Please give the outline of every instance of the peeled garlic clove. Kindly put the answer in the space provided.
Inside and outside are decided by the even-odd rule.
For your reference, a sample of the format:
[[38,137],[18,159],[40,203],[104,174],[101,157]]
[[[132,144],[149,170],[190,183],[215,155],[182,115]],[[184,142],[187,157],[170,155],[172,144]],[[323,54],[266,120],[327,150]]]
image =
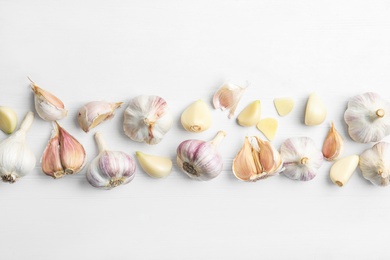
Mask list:
[[38,114],[43,120],[50,121],[54,121],[59,120],[63,118],[67,115],[67,111],[62,101],[48,91],[44,90],[39,87],[30,79],[31,83],[31,87],[34,93],[35,108]]
[[312,93],[309,97],[307,102],[305,114],[305,124],[309,126],[319,125],[320,124],[325,120],[327,113],[326,107],[325,106],[323,102],[320,98],[316,93]]
[[105,121],[113,117],[116,109],[120,107],[124,102],[112,102],[114,103],[103,101],[93,101],[86,104],[79,110],[78,117],[78,121],[80,126],[84,132],[89,132],[89,130],[95,127]]
[[336,160],[340,155],[343,149],[343,139],[335,128],[333,121],[330,129],[324,142],[322,150],[323,155],[326,160],[331,161]]
[[361,170],[362,174],[364,178],[370,181],[374,184],[380,186],[385,186],[389,185],[390,181],[390,144],[386,142],[379,142],[370,149],[365,150],[360,156],[359,161],[359,166]]
[[185,173],[192,179],[202,181],[207,181],[212,179],[218,176],[223,169],[223,165],[222,158],[217,149],[217,147],[227,134],[223,131],[219,131],[214,139],[208,142],[203,141],[199,140],[188,140],[184,141],[178,146],[177,151],[177,164],[181,169]]
[[276,119],[272,118],[267,118],[260,120],[256,126],[264,135],[267,139],[271,141],[274,140],[275,135],[278,127],[278,122]]
[[60,152],[59,132],[57,126],[55,126],[53,130],[52,135],[43,153],[41,161],[41,166],[43,173],[54,178],[59,178],[64,176],[65,174],[61,161]]
[[160,142],[165,134],[169,131],[173,123],[173,118],[172,114],[168,108],[166,101],[162,98],[158,96],[139,96],[132,99],[125,111],[124,116],[124,122],[123,127],[126,135],[133,140],[139,142],[145,142],[149,144],[156,144]]
[[215,109],[219,109],[224,110],[229,109],[229,113],[228,118],[231,118],[234,114],[238,104],[242,96],[242,95],[246,89],[245,87],[241,87],[230,83],[226,83],[220,87],[213,97],[213,104]]
[[10,134],[13,133],[16,128],[17,124],[17,116],[15,111],[11,108],[3,106],[0,106],[0,130],[6,133],[6,134]]
[[332,182],[341,187],[345,185],[347,183],[357,167],[359,162],[359,156],[357,155],[352,155],[341,159],[335,162],[332,166],[330,170],[330,177],[332,181]]
[[390,103],[381,98],[379,94],[369,92],[355,96],[349,100],[347,108],[344,115],[344,119],[348,127],[348,132],[350,136],[354,141],[362,143],[375,142],[382,140],[386,136],[390,134]]
[[280,151],[284,164],[285,169],[282,173],[291,179],[304,181],[308,181],[312,179],[316,176],[318,170],[321,166],[323,162],[323,155],[321,151],[317,149],[314,142],[311,138],[307,137],[294,137],[286,140],[282,143]]
[[275,98],[274,101],[274,105],[277,111],[277,112],[280,116],[284,116],[290,113],[292,110],[294,106],[294,100],[291,98],[285,97],[287,98]]
[[143,170],[150,176],[156,178],[163,178],[167,176],[171,173],[172,167],[172,162],[169,158],[152,155],[143,153],[137,150],[136,155],[138,160]]
[[181,116],[181,122],[183,126],[187,131],[194,132],[202,132],[208,129],[211,125],[211,113],[209,108],[207,104],[202,100],[198,100],[194,102],[184,110]]
[[242,126],[252,126],[259,122],[261,113],[261,104],[260,100],[256,100],[251,103],[241,111],[242,112],[238,115],[237,120],[238,124]]

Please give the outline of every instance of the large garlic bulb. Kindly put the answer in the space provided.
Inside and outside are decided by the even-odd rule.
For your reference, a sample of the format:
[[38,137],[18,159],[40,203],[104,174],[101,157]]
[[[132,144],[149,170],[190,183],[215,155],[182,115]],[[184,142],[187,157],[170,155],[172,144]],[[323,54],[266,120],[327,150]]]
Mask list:
[[169,131],[173,123],[173,117],[169,109],[168,109],[166,101],[162,98],[158,96],[149,96],[143,95],[133,98],[130,102],[124,113],[124,128],[125,134],[133,140],[139,142],[145,142],[149,144],[156,144],[160,142],[165,134]]
[[349,99],[347,111],[346,109],[344,116],[345,121],[348,126],[348,131],[350,136],[354,141],[362,143],[373,142],[379,141],[390,134],[390,103],[382,99],[380,95],[372,92],[368,92]]
[[385,186],[389,185],[390,181],[390,144],[386,142],[380,142],[376,144],[371,148],[366,150],[360,155],[359,162],[359,166],[361,170],[362,174],[364,178],[370,181],[374,184],[380,186]]

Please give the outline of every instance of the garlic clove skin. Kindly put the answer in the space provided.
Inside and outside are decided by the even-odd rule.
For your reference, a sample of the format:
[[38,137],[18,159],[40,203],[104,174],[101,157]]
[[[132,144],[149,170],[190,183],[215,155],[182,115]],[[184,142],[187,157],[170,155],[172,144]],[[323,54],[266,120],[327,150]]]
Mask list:
[[343,150],[343,140],[341,136],[336,129],[333,122],[332,123],[331,127],[324,142],[322,150],[323,155],[326,160],[331,161],[338,159],[341,154]]
[[357,167],[359,162],[359,156],[357,155],[351,155],[336,161],[332,166],[330,170],[330,177],[333,183],[334,183],[340,187],[344,186],[347,183]]
[[359,166],[361,171],[364,178],[368,180],[375,185],[380,186],[385,186],[389,185],[390,181],[390,144],[386,142],[380,142],[376,144],[371,148],[366,150],[360,155],[359,162]]
[[131,139],[138,142],[144,142],[150,144],[156,144],[160,142],[164,136],[171,128],[173,124],[173,117],[164,99],[158,96],[149,96],[143,95],[133,98],[130,102],[124,113],[124,122],[123,126],[125,134]]
[[344,114],[344,119],[348,127],[348,133],[353,140],[360,143],[377,142],[381,140],[385,137],[390,134],[390,103],[381,98],[379,94],[371,92],[367,92],[360,95],[355,96],[349,100],[347,109]]
[[315,93],[312,93],[309,97],[307,103],[305,113],[305,124],[309,126],[312,126],[319,125],[324,122],[325,119],[327,115],[327,110],[323,102],[319,96]]
[[0,176],[4,182],[14,183],[18,179],[26,175],[31,172],[34,168],[36,164],[36,159],[34,154],[31,150],[26,143],[26,134],[30,128],[33,122],[34,118],[33,112],[28,112],[22,122],[19,130],[15,132],[6,139],[0,142]]
[[259,122],[261,114],[261,104],[260,100],[256,100],[251,103],[241,111],[237,118],[237,121],[239,125],[248,127],[256,125]]
[[60,178],[64,176],[65,174],[61,161],[60,153],[60,149],[59,134],[58,127],[55,126],[52,132],[52,134],[48,143],[43,153],[41,160],[41,167],[43,172],[47,175],[56,179],[56,178]]
[[7,134],[10,134],[14,132],[16,128],[18,120],[16,112],[11,108],[10,107],[0,106],[0,130]]
[[227,109],[229,109],[229,113],[228,118],[229,118],[233,117],[238,104],[242,96],[246,89],[246,87],[240,87],[240,86],[229,83],[225,83],[220,87],[214,95],[213,98],[213,104],[215,109],[220,109],[223,111]]
[[223,169],[223,165],[222,158],[220,154],[217,149],[217,147],[227,134],[223,131],[219,131],[216,136],[212,141],[207,142],[193,139],[184,141],[178,146],[177,151],[177,164],[182,171],[188,176],[192,179],[200,181],[207,181],[212,179],[218,176]]
[[294,137],[286,140],[282,143],[280,151],[281,156],[284,163],[285,170],[283,172],[287,177],[294,180],[307,181],[312,180],[316,175],[318,170],[321,166],[323,162],[323,155],[321,151],[317,149],[314,142],[311,138],[307,137]]
[[168,176],[171,172],[172,168],[172,160],[168,158],[142,153],[144,152],[137,151],[136,156],[141,167],[148,175],[154,178],[164,178]]
[[97,126],[103,122],[114,117],[115,110],[119,108],[124,102],[115,102],[97,101],[93,101],[86,104],[79,110],[78,115],[78,120],[79,124],[83,131],[87,133],[91,129]]
[[286,97],[284,98],[275,98],[274,101],[274,105],[276,109],[279,116],[285,116],[290,113],[293,109],[294,105],[294,100],[291,98]]
[[181,116],[181,122],[184,129],[190,132],[196,132],[194,133],[202,132],[208,129],[211,125],[212,120],[211,117],[211,113],[209,108],[207,104],[202,100],[198,100],[194,102],[184,110]]

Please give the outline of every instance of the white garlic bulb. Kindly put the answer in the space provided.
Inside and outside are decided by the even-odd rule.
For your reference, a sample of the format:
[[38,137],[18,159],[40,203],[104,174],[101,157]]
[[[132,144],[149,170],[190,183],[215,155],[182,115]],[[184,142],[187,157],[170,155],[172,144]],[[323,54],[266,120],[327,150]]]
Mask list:
[[123,184],[127,184],[134,179],[135,173],[136,168],[135,163],[131,156],[123,152],[119,151],[108,151],[106,145],[101,135],[98,131],[95,135],[95,139],[98,145],[99,151],[98,155],[91,163],[87,171],[86,176],[87,180],[92,186],[103,189],[111,189]]
[[134,141],[141,142],[145,142],[149,144],[155,144],[159,143],[172,126],[173,122],[173,118],[172,114],[168,108],[165,100],[158,96],[151,96],[144,95],[133,98],[130,102],[124,113],[124,122],[123,126],[125,134]]
[[282,173],[291,179],[304,181],[308,181],[312,179],[316,176],[318,170],[321,166],[323,162],[323,155],[321,151],[317,149],[314,142],[311,138],[305,137],[294,137],[286,140],[282,143],[281,148],[281,156],[284,162],[285,169]]
[[348,131],[350,136],[354,141],[362,143],[375,142],[382,140],[386,136],[390,134],[390,103],[382,99],[380,95],[372,92],[368,92],[363,94],[355,96],[349,100],[347,109],[345,112],[344,117],[345,121],[348,126]]
[[17,179],[24,176],[33,170],[36,163],[36,159],[34,154],[31,150],[26,143],[26,134],[33,122],[34,116],[33,112],[28,112],[25,117],[21,124],[20,129],[4,140],[0,144],[0,176],[4,182],[14,183]]
[[390,144],[386,142],[380,142],[376,144],[371,148],[366,150],[360,155],[359,160],[359,166],[361,170],[362,174],[364,178],[370,181],[374,184],[380,186],[385,186],[389,185],[390,181]]
[[86,104],[79,110],[78,115],[78,121],[80,126],[84,132],[89,132],[89,130],[97,126],[106,120],[111,119],[114,115],[115,110],[121,106],[123,102],[115,102],[97,101],[93,101]]

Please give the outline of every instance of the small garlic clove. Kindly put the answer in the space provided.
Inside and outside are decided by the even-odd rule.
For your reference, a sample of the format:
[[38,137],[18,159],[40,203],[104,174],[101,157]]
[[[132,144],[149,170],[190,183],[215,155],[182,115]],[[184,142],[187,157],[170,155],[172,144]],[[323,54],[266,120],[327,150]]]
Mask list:
[[343,148],[343,140],[341,136],[335,128],[333,121],[330,129],[324,142],[322,150],[323,155],[326,160],[331,161],[335,160],[339,157],[342,152]]
[[240,86],[229,83],[224,83],[218,90],[214,95],[213,98],[213,104],[215,109],[219,109],[224,110],[229,109],[229,113],[228,118],[230,118],[235,115],[234,114],[238,104],[242,96],[246,89],[245,87],[240,87]]
[[136,156],[143,170],[150,176],[154,178],[162,178],[166,177],[171,173],[172,167],[172,163],[171,159],[164,157],[157,156],[143,153],[144,152],[137,151]]
[[264,118],[266,119],[261,119],[256,125],[259,130],[263,133],[266,138],[270,141],[274,140],[278,127],[278,122],[276,119],[272,118]]
[[390,184],[390,144],[386,142],[380,142],[376,144],[371,148],[366,150],[360,155],[359,160],[359,166],[362,173],[363,177],[371,182],[375,185],[382,186],[386,186]]
[[274,105],[277,111],[277,112],[280,116],[284,116],[290,113],[292,110],[294,106],[294,100],[291,98],[286,97],[284,98],[275,98],[274,101]]
[[209,108],[207,104],[202,100],[198,100],[194,102],[184,110],[181,116],[181,122],[183,126],[187,131],[194,132],[202,132],[208,129],[211,125],[211,113]]
[[261,113],[261,104],[260,100],[256,100],[251,103],[241,111],[237,118],[237,121],[239,125],[244,126],[248,126],[246,127],[257,125],[255,124],[259,122]]
[[43,173],[56,179],[56,178],[60,178],[64,176],[65,174],[64,170],[61,163],[60,152],[59,132],[57,127],[54,127],[51,138],[50,139],[43,153],[43,155],[41,161],[41,166]]
[[16,128],[18,119],[17,120],[17,115],[15,111],[11,108],[10,107],[0,106],[0,130],[6,133],[6,134],[10,134],[13,133]]
[[309,97],[307,103],[305,113],[305,124],[309,126],[313,126],[321,124],[325,119],[327,114],[327,110],[323,102],[319,96],[315,93],[312,93]]
[[78,115],[78,121],[80,126],[84,132],[89,132],[89,130],[97,126],[103,122],[113,117],[116,109],[120,107],[124,102],[115,102],[97,101],[93,101],[86,104],[79,110]]
[[357,155],[351,155],[338,160],[333,164],[330,170],[330,177],[333,183],[334,183],[340,187],[344,186],[347,183],[357,167],[359,162],[359,156]]

